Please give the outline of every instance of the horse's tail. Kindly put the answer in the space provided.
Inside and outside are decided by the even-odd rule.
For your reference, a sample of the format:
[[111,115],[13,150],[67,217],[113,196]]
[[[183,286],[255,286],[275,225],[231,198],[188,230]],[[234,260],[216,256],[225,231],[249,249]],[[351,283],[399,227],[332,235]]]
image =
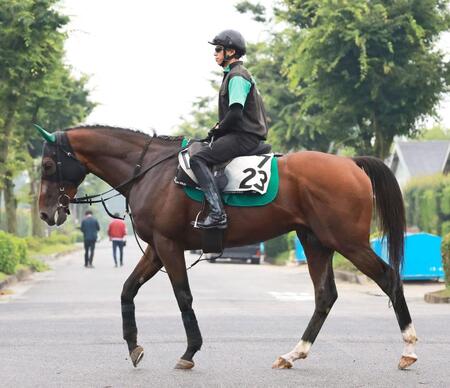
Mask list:
[[400,269],[403,263],[404,253],[404,236],[406,229],[405,211],[402,194],[398,183],[392,171],[379,158],[363,156],[365,157],[354,157],[353,160],[358,166],[364,170],[371,180],[380,227],[383,237],[387,236],[387,240],[389,257],[389,263],[394,270],[396,277],[395,283],[396,289],[400,282]]

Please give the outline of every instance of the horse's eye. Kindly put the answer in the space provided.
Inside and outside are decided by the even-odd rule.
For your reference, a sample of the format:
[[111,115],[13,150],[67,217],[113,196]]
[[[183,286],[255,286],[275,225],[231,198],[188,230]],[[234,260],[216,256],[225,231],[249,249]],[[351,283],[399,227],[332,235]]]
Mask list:
[[55,162],[51,159],[47,159],[43,160],[42,167],[42,171],[44,175],[49,176],[55,173],[56,171],[56,166]]

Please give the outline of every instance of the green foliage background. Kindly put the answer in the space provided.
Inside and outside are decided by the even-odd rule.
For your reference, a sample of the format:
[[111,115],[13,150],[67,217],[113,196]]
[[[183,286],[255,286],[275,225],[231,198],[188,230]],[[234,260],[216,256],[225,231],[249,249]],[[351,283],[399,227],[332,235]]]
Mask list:
[[416,179],[409,183],[405,189],[404,196],[406,207],[406,212],[408,225],[413,226],[417,226],[424,231],[437,234],[444,235],[450,232],[450,176],[446,175],[438,174],[433,176]]
[[450,233],[449,233],[443,238],[442,247],[442,253],[444,269],[445,273],[446,285],[450,290]]

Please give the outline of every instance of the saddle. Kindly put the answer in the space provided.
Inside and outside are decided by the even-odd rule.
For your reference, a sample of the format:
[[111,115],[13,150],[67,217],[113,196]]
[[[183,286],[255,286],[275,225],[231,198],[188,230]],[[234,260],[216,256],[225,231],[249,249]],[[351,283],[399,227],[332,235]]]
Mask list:
[[[265,194],[270,180],[271,170],[271,161],[274,154],[270,154],[272,145],[261,142],[246,156],[241,156],[217,165],[213,166],[212,172],[218,188],[223,193],[252,193]],[[189,159],[204,147],[208,147],[208,143],[198,142],[194,142],[187,148],[180,152],[179,157],[179,165],[174,180],[177,184],[198,189],[197,179],[190,168]]]
[[[263,206],[274,200],[278,191],[278,170],[274,154],[269,154],[272,146],[261,142],[252,151],[250,156],[238,157],[219,165],[213,166],[212,171],[224,203],[231,206]],[[195,176],[190,168],[189,160],[191,156],[198,152],[204,147],[208,147],[208,143],[197,142],[191,144],[179,153],[179,163],[174,181],[178,184],[184,186],[184,191],[187,196],[195,201],[204,202],[203,193],[199,187]],[[223,251],[223,230],[219,229],[201,230],[202,236],[202,249],[204,253],[215,253]],[[187,141],[183,140],[182,146],[186,147]]]

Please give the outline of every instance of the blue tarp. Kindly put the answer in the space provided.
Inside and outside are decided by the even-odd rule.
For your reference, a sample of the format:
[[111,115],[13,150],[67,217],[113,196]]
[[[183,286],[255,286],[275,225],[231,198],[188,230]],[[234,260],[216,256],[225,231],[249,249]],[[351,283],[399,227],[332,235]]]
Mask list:
[[306,256],[302,245],[298,238],[299,237],[295,237],[295,258],[297,262],[301,262],[302,263],[306,262]]
[[[405,251],[404,264],[401,273],[403,280],[423,280],[444,279],[444,273],[441,252],[441,237],[426,233],[418,233],[416,234],[409,234],[405,235]],[[371,240],[372,248],[384,261],[388,262],[387,247],[387,240],[378,238]]]

